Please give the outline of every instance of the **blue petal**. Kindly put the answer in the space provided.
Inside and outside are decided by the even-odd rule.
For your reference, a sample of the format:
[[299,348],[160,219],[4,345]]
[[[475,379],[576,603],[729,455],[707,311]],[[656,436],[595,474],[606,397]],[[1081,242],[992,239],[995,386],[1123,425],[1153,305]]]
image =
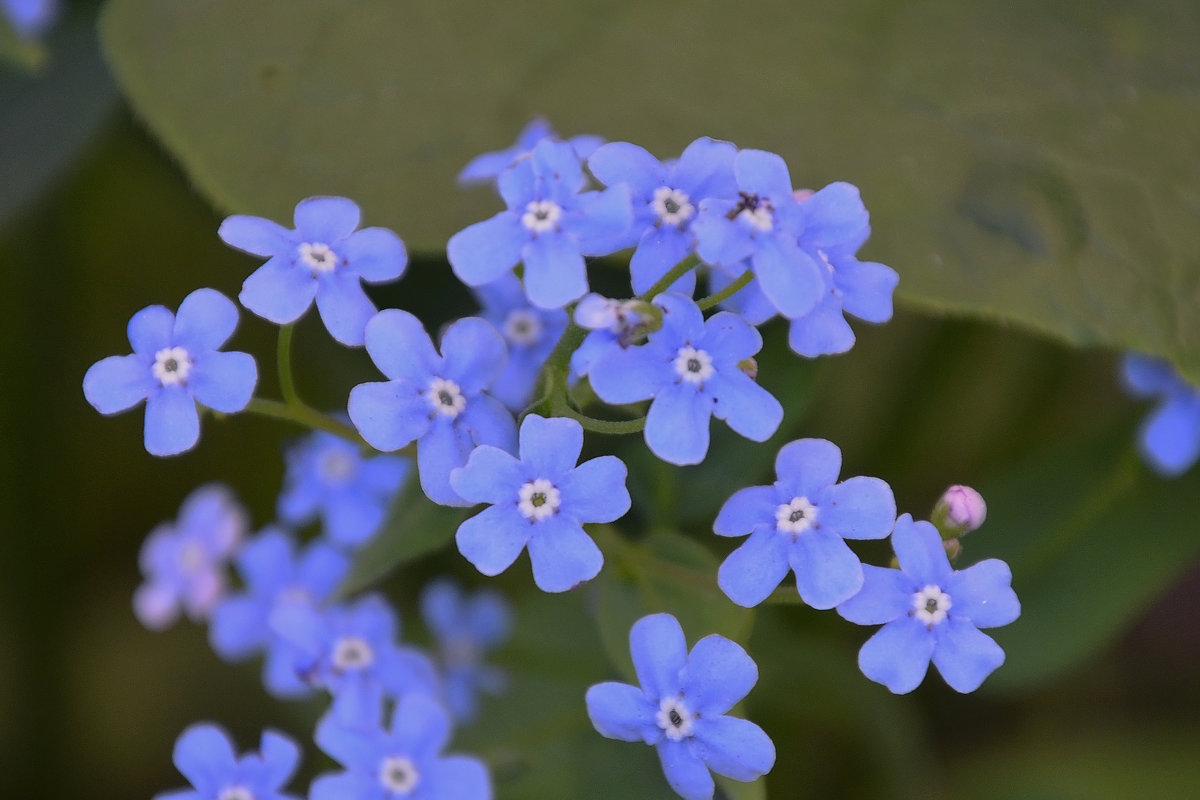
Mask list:
[[347,268],[356,273],[368,282],[374,283],[395,280],[402,275],[407,264],[407,251],[401,239],[391,230],[379,227],[372,227],[353,232],[338,248],[338,252],[347,263]]
[[770,771],[774,764],[776,756],[775,748],[771,740],[759,726],[746,720],[727,716],[704,718],[695,721],[696,753],[710,769],[718,774],[740,781],[752,781]]
[[542,139],[533,148],[531,158],[534,173],[538,178],[546,181],[558,191],[567,195],[574,195],[582,189],[586,181],[582,167],[581,159],[570,144],[552,139]]
[[[669,292],[655,297],[655,304],[662,309],[664,330],[680,340],[680,344],[689,343],[698,343],[707,335],[707,331],[703,314],[692,298]],[[656,338],[665,338],[661,332]]]
[[749,193],[769,196],[774,198],[791,196],[793,191],[791,179],[785,162],[779,155],[761,150],[747,149],[739,152],[735,158],[733,166],[739,189]]
[[725,421],[735,432],[754,441],[764,442],[774,434],[783,418],[783,409],[780,403],[766,390],[739,370],[719,372],[710,379],[707,386],[708,392],[716,401],[712,406],[712,415]]
[[299,202],[294,211],[294,221],[299,238],[310,243],[323,243],[330,245],[339,240],[349,236],[359,225],[361,217],[360,208],[352,201],[343,197],[322,196],[308,198]]
[[586,703],[588,715],[595,729],[605,737],[633,742],[643,741],[648,744],[654,743],[662,734],[656,723],[657,706],[651,703],[639,688],[625,683],[606,682],[589,687],[586,694]]
[[1173,477],[1180,475],[1192,467],[1200,456],[1200,393],[1189,392],[1172,395],[1149,417],[1141,433],[1140,442],[1142,452],[1151,465],[1164,476]]
[[140,310],[131,317],[127,326],[127,336],[134,352],[146,356],[152,356],[159,350],[173,345],[175,315],[162,305],[153,305]]
[[566,140],[572,147],[580,158],[584,160],[588,159],[599,147],[606,143],[606,139],[597,135],[581,134],[569,138]]
[[900,278],[893,268],[874,262],[850,261],[839,263],[834,275],[834,282],[843,293],[842,304],[846,312],[868,322],[883,323],[891,319],[893,312],[892,296]]
[[378,368],[391,380],[406,380],[418,385],[418,391],[424,391],[431,380],[442,369],[442,360],[435,350],[432,342],[422,323],[411,313],[397,309],[386,309],[372,318],[365,328],[364,340],[367,351]]
[[402,752],[408,753],[420,760],[436,757],[445,747],[450,740],[451,726],[450,717],[440,705],[430,698],[421,694],[410,694],[400,698],[396,705],[391,724],[389,742]]
[[316,302],[322,321],[333,338],[346,346],[361,346],[364,342],[365,327],[377,310],[363,289],[357,274],[344,271],[337,271],[323,276],[318,282]]
[[559,592],[566,591],[596,576],[603,566],[603,555],[595,543],[584,531],[580,524],[559,513],[532,525],[532,533],[528,542],[529,553],[535,584],[545,592]]
[[285,784],[295,771],[299,762],[300,752],[298,747],[290,738],[271,730],[263,731],[260,744],[261,766],[257,776],[269,790],[277,791]]
[[[497,175],[497,190],[510,210],[516,211],[519,218],[529,202],[538,199],[538,181],[535,175],[532,160],[528,158],[520,158],[521,153],[506,165]],[[536,142],[529,147],[531,151]]]
[[223,221],[218,230],[218,235],[226,244],[250,254],[265,257],[290,253],[296,246],[292,232],[277,223],[264,218],[245,215],[232,215]]
[[588,168],[601,183],[607,186],[611,186],[621,183],[627,183],[640,194],[648,194],[658,187],[664,185],[666,178],[666,171],[661,162],[642,147],[626,142],[614,142],[602,146],[595,150],[588,159]]
[[508,638],[513,624],[513,618],[511,607],[501,594],[487,590],[481,590],[472,597],[467,606],[465,624],[479,642],[486,647],[492,647]]
[[477,759],[465,756],[450,756],[428,762],[424,766],[424,775],[428,776],[430,789],[429,800],[492,800],[492,790],[488,770],[484,763]]
[[848,539],[881,539],[891,533],[896,517],[896,506],[893,492],[887,483],[877,478],[862,476],[857,476],[830,487],[821,492],[817,501],[820,509],[819,527]]
[[941,585],[952,575],[952,570],[940,536],[932,524],[924,521],[913,522],[909,514],[904,514],[897,519],[892,536],[892,542],[901,570],[916,581],[926,584]]
[[737,536],[749,534],[759,525],[767,525],[774,531],[775,523],[775,513],[779,503],[773,487],[755,486],[741,489],[734,493],[722,506],[713,525],[714,532],[723,536]]
[[173,752],[173,762],[178,770],[202,793],[216,794],[222,787],[222,783],[232,778],[237,768],[237,759],[228,735],[222,729],[210,724],[198,724],[188,728],[177,740]]
[[699,345],[713,357],[714,361],[718,361],[736,364],[756,354],[762,347],[762,338],[760,333],[740,316],[731,312],[723,311],[712,316],[705,322],[703,338]]
[[521,222],[520,213],[505,211],[487,220],[469,226],[451,237],[447,246],[447,257],[455,275],[464,283],[470,286],[479,286],[498,279],[521,261],[523,247],[530,242],[532,235]]
[[751,262],[763,292],[783,315],[792,318],[799,317],[810,311],[827,291],[827,279],[824,268],[798,247],[793,239],[784,235],[768,235],[757,238],[758,245],[751,257]]
[[712,633],[698,641],[689,654],[686,666],[680,677],[681,690],[688,698],[691,710],[702,717],[712,717],[726,713],[735,704],[744,698],[758,681],[758,671],[755,663],[740,645],[725,637]]
[[854,596],[864,584],[863,568],[858,557],[839,536],[827,531],[814,529],[799,535],[789,550],[789,561],[795,573],[798,591],[805,603],[816,609],[830,609]]
[[346,800],[351,797],[357,800],[376,800],[385,796],[377,776],[363,772],[345,772],[336,774],[324,774],[317,777],[312,783],[308,800]]
[[464,601],[462,593],[454,580],[444,577],[432,580],[421,592],[420,601],[420,613],[427,626],[438,639],[446,639],[460,632]]
[[580,251],[586,255],[606,255],[631,244],[641,237],[639,232],[630,230],[634,220],[634,215],[629,187],[624,185],[617,185],[599,192],[589,192],[579,196],[578,211],[582,213],[582,218],[572,220],[571,231],[578,239]]
[[686,741],[673,741],[664,738],[656,747],[665,776],[672,789],[686,800],[712,800],[715,790],[715,785],[710,772]]
[[412,385],[404,381],[362,383],[351,390],[347,408],[351,420],[358,431],[371,446],[385,452],[400,449],[429,431],[430,422],[427,402]]
[[474,448],[465,466],[454,470],[450,476],[451,486],[460,497],[473,503],[497,504],[516,501],[520,486],[527,480],[526,470],[515,457],[496,447],[484,445]]
[[319,602],[328,597],[349,571],[350,563],[349,559],[335,548],[318,541],[309,545],[302,555],[297,570],[299,583],[309,591]]
[[803,205],[805,226],[802,240],[805,245],[814,249],[828,249],[858,237],[863,228],[869,225],[869,215],[862,201],[857,186],[844,182],[834,182],[815,192]]
[[84,376],[83,389],[87,401],[102,414],[112,414],[127,410],[142,401],[158,384],[144,355],[110,356],[92,365]]
[[587,293],[588,284],[584,260],[579,250],[579,244],[574,238],[559,232],[549,232],[539,236],[525,246],[521,254],[525,265],[525,286],[531,303],[539,308],[548,309],[559,308]]
[[703,261],[714,266],[733,267],[751,256],[755,249],[755,241],[744,227],[726,216],[736,206],[733,201],[707,199],[700,202],[698,214],[690,229],[696,238],[698,254]]
[[529,414],[522,422],[519,434],[519,458],[539,477],[557,482],[576,466],[583,444],[583,428],[576,420],[560,417],[546,419],[536,414]]
[[238,323],[238,309],[225,295],[215,290],[206,288],[194,291],[185,298],[179,307],[174,323],[173,343],[195,353],[220,348],[233,333]]
[[790,569],[787,544],[789,540],[771,528],[760,528],[726,558],[718,570],[718,584],[722,590],[734,603],[747,608],[756,606],[765,600],[779,585]]
[[427,432],[417,442],[417,460],[419,481],[425,495],[438,504],[454,506],[472,505],[455,494],[449,480],[450,473],[455,469],[464,466],[474,446],[468,430],[463,426],[441,417],[432,421]]
[[709,420],[713,403],[703,394],[690,385],[681,382],[669,386],[657,394],[648,412],[644,433],[644,437],[648,447],[658,458],[676,465],[698,464],[704,460],[709,444]]
[[1127,353],[1122,363],[1122,377],[1126,385],[1135,395],[1147,397],[1174,390],[1181,382],[1171,364],[1164,359],[1151,357],[1136,353]]
[[503,369],[507,358],[507,348],[503,338],[491,323],[476,317],[468,317],[452,323],[442,337],[441,348],[445,359],[442,375],[458,384],[466,396],[470,397],[484,390],[493,383]]
[[562,495],[563,510],[582,522],[605,523],[615,521],[628,512],[631,506],[631,500],[626,486],[627,468],[621,460],[614,456],[602,456],[583,463],[572,470],[556,484]]
[[244,583],[259,595],[272,594],[289,580],[293,571],[294,553],[294,543],[291,536],[276,528],[269,528],[249,542],[242,546],[237,554],[238,571]]
[[821,439],[801,439],[786,444],[778,453],[775,464],[779,487],[787,494],[797,497],[814,498],[818,492],[836,482],[841,465],[841,452],[834,443]]
[[471,445],[466,454],[476,445],[490,445],[511,453],[517,450],[517,428],[512,413],[498,401],[486,394],[481,394],[474,397],[460,416],[458,426],[467,431]]
[[264,646],[270,640],[271,632],[267,625],[268,611],[266,605],[261,599],[243,596],[227,598],[218,605],[213,614],[209,630],[209,640],[214,650],[225,660],[238,660],[247,657]]
[[687,662],[687,646],[683,631],[675,617],[665,613],[647,615],[635,622],[630,631],[630,651],[639,682],[648,700],[656,704],[663,696],[676,695],[681,690],[680,675]]
[[663,358],[659,348],[644,346],[624,349],[613,347],[593,363],[589,372],[589,379],[593,390],[605,402],[613,404],[623,404],[635,402],[653,397],[674,378],[671,362]]
[[257,368],[253,357],[247,353],[213,351],[204,353],[196,357],[188,384],[196,399],[203,405],[222,413],[234,413],[243,410],[253,396],[257,380]]
[[707,197],[735,197],[737,192],[737,185],[733,167],[738,148],[729,142],[702,137],[695,140],[684,149],[673,169],[672,179],[678,188],[687,191],[693,204]]
[[934,635],[913,617],[904,616],[885,625],[863,645],[859,654],[858,661],[860,668],[866,677],[885,686],[895,694],[905,694],[915,689],[923,680],[935,647]]
[[[694,239],[690,232],[685,232],[674,226],[650,228],[642,236],[638,245],[630,260],[630,266],[633,292],[640,294],[644,293],[674,266],[684,259],[694,248]],[[675,282],[666,290],[689,296],[695,294],[696,274],[693,268]]]
[[981,632],[968,620],[949,618],[933,629],[936,645],[932,655],[933,662],[947,684],[957,691],[965,693],[976,690],[986,677],[1005,661],[1005,653],[992,638]]
[[153,392],[147,397],[145,418],[144,441],[146,450],[153,455],[166,456],[181,453],[193,447],[199,439],[199,415],[192,395],[180,386],[175,385]]
[[[776,316],[778,311],[762,291],[761,286],[757,279],[752,278],[748,284],[722,303],[722,307],[730,309],[739,314],[751,325],[759,325]],[[748,262],[741,262],[732,266],[732,274],[726,268],[714,269],[709,272],[709,290],[714,293],[722,290],[739,278],[743,273],[749,269]]]
[[457,183],[461,186],[466,186],[490,182],[514,162],[518,155],[511,150],[487,152],[475,157],[461,170],[456,179]]
[[174,585],[163,582],[148,582],[141,585],[135,592],[133,600],[134,613],[142,625],[151,630],[162,630],[173,624],[179,618],[180,610],[178,591]]
[[354,771],[363,772],[372,771],[378,767],[379,736],[374,730],[368,729],[358,730],[348,727],[334,715],[326,714],[319,720],[314,733],[314,741],[321,750],[342,765]]
[[285,642],[296,650],[298,655],[310,660],[314,659],[323,653],[331,633],[329,625],[323,615],[315,608],[305,604],[290,603],[276,606],[272,609],[269,619],[269,624],[273,632]]
[[809,358],[838,354],[849,351],[855,343],[855,334],[844,318],[841,304],[835,294],[827,293],[824,299],[805,315],[790,321],[788,340],[790,348],[799,355]]
[[870,625],[887,623],[904,616],[912,607],[914,593],[921,587],[914,587],[913,580],[897,569],[890,569],[869,565],[862,565],[863,587],[852,597],[837,606],[837,613],[854,624]]
[[255,314],[277,324],[286,324],[294,321],[308,309],[317,291],[317,282],[310,271],[293,264],[289,258],[275,256],[250,275],[244,282],[238,298],[242,305]]
[[1006,625],[1017,619],[1020,614],[1020,602],[1011,587],[1011,571],[1007,564],[997,559],[988,559],[953,574],[941,588],[951,597],[953,617],[967,617],[975,627],[982,628]]
[[387,507],[362,489],[356,491],[352,489],[331,496],[326,505],[324,516],[326,535],[334,542],[349,548],[359,547],[371,538],[379,530],[387,515]]
[[312,686],[302,678],[301,673],[304,664],[308,661],[308,657],[295,648],[277,639],[266,655],[263,670],[263,681],[267,690],[272,696],[282,698],[299,698],[312,694],[313,690]]
[[533,530],[514,507],[491,506],[479,514],[464,521],[457,530],[455,538],[457,546],[462,555],[484,575],[493,576],[504,571],[513,564],[524,548]]
[[407,459],[390,456],[378,456],[366,460],[361,466],[361,478],[365,486],[377,494],[390,495],[396,492],[404,483],[409,471],[410,463]]

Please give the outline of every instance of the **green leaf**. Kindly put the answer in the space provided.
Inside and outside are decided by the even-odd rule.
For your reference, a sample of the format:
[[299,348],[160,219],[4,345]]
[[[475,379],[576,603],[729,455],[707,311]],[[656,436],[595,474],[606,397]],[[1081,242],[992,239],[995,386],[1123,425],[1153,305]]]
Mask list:
[[666,157],[700,134],[780,152],[789,162],[796,185],[818,186],[842,178],[860,185],[876,230],[866,255],[894,265],[901,274],[900,299],[932,311],[1012,321],[1075,344],[1132,348],[1170,357],[1200,383],[1200,316],[1192,313],[1200,293],[1199,138],[1185,133],[1200,128],[1195,42],[1200,39],[1200,6],[1171,1],[1046,3],[1036,0],[804,3],[764,0],[754,4],[520,0],[508,3],[463,0],[430,6],[375,0],[212,0],[203,4],[109,0],[101,24],[113,69],[134,106],[206,194],[223,209],[287,220],[297,199],[316,193],[348,194],[363,203],[369,221],[392,225],[415,251],[440,251],[452,233],[499,210],[489,192],[457,192],[454,175],[475,154],[508,146],[531,115],[547,113],[565,136],[587,131],[635,141]]

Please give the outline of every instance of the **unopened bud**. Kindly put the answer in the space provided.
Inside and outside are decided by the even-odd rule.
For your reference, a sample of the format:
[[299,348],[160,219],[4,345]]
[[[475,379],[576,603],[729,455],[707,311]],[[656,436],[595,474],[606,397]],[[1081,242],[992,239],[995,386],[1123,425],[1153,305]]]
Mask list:
[[952,539],[978,529],[985,522],[987,509],[985,501],[977,491],[970,487],[962,485],[955,485],[948,488],[936,504],[931,517],[945,539]]
[[962,549],[961,543],[957,538],[945,540],[943,542],[943,546],[950,562],[955,562],[961,553]]
[[738,369],[748,376],[752,380],[756,380],[758,372],[758,365],[756,359],[752,357],[751,356],[737,364]]

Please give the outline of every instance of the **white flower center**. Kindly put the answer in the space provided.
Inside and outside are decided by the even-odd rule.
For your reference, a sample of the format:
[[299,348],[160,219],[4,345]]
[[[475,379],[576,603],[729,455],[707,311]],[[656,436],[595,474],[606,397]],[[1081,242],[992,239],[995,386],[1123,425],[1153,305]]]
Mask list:
[[218,795],[217,800],[255,800],[255,796],[250,790],[243,786],[237,785],[224,787]]
[[404,756],[395,755],[387,757],[380,763],[379,774],[379,779],[384,788],[393,793],[404,795],[409,795],[415,790],[419,782],[419,773],[412,761]]
[[527,204],[525,212],[521,219],[523,225],[530,231],[536,234],[544,233],[555,229],[562,214],[562,209],[558,204],[551,201],[532,201]]
[[152,375],[164,386],[186,383],[187,378],[193,363],[187,350],[181,347],[170,347],[158,350],[155,355],[155,362],[152,367]]
[[354,636],[347,636],[337,640],[333,646],[332,662],[335,668],[340,671],[365,668],[374,662],[374,653],[370,644],[360,637]]
[[337,266],[338,256],[329,246],[323,243],[302,243],[298,248],[300,259],[311,269],[316,273],[330,272]]
[[777,531],[781,533],[798,534],[810,529],[817,519],[818,509],[810,503],[806,497],[795,497],[789,503],[778,505],[776,513]]
[[913,614],[924,624],[931,627],[944,621],[948,611],[952,606],[951,598],[936,585],[928,585],[913,595]]
[[339,484],[347,482],[355,474],[357,465],[355,457],[350,453],[339,449],[325,454],[322,458],[319,472],[326,482],[332,484]]
[[675,697],[664,697],[660,702],[660,706],[656,716],[656,723],[672,741],[679,741],[693,734],[693,721],[695,717],[686,706],[681,698]]
[[178,563],[181,570],[185,573],[192,573],[198,570],[205,562],[205,554],[203,548],[195,542],[188,542],[181,547],[178,557]]
[[539,478],[533,481],[525,483],[519,490],[518,499],[518,507],[523,516],[534,522],[540,521],[555,514],[561,504],[561,498],[559,490],[548,480],[543,478]]
[[728,216],[729,219],[741,219],[753,228],[760,231],[770,231],[773,226],[773,208],[769,201],[756,194],[753,195],[740,191],[741,199]]
[[683,191],[664,186],[655,190],[651,204],[652,208],[663,225],[681,225],[693,216],[695,210],[688,195]]
[[503,333],[506,339],[515,344],[529,346],[538,342],[541,337],[542,331],[541,321],[533,311],[526,309],[517,309],[510,312],[503,323]]
[[674,363],[674,367],[677,373],[683,380],[697,384],[702,383],[713,375],[715,371],[712,362],[711,356],[705,351],[696,349],[690,346],[684,346],[679,349]]
[[451,380],[440,378],[434,378],[424,395],[436,413],[452,418],[456,417],[466,408],[467,402],[458,384]]

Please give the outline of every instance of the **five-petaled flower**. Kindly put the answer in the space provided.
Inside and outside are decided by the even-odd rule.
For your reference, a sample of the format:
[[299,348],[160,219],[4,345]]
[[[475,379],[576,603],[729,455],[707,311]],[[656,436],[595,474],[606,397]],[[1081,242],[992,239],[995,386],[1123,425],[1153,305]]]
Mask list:
[[155,800],[294,800],[293,796],[282,794],[283,787],[291,777],[299,762],[300,750],[290,738],[269,730],[263,732],[259,751],[238,758],[228,734],[213,724],[196,724],[184,731],[176,742],[173,758],[176,767],[193,785],[195,791],[174,791],[157,795]]

